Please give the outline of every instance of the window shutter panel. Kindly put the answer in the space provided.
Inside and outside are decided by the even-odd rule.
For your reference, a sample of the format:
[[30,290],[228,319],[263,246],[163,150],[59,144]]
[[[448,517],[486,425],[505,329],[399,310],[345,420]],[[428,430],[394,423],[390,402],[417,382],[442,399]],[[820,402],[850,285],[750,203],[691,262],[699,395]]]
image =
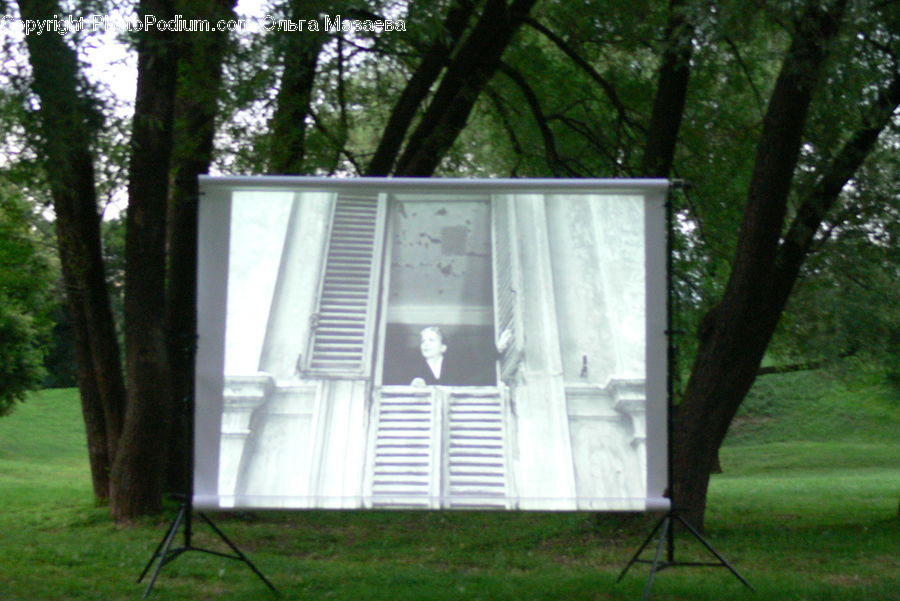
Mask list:
[[384,224],[384,199],[375,194],[341,193],[336,199],[323,276],[320,286],[318,311],[315,315],[308,366],[308,372],[325,376],[367,377],[370,369],[375,310],[381,261]]
[[521,291],[521,269],[516,244],[516,229],[514,201],[512,196],[495,194],[492,199],[493,278],[494,282],[494,304],[496,332],[498,336],[508,329],[512,335],[510,344],[500,358],[500,376],[503,381],[509,381],[515,373],[521,360],[524,348],[523,339],[524,333]]

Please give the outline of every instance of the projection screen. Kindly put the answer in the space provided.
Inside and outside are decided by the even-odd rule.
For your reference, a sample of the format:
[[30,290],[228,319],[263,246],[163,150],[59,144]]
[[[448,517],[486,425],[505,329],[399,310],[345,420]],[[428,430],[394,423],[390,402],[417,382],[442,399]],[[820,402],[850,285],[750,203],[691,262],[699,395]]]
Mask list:
[[664,180],[488,180],[267,177],[202,177],[199,220],[198,333],[194,435],[194,505],[199,508],[470,509],[636,511],[667,509],[666,239],[665,200],[669,183]]

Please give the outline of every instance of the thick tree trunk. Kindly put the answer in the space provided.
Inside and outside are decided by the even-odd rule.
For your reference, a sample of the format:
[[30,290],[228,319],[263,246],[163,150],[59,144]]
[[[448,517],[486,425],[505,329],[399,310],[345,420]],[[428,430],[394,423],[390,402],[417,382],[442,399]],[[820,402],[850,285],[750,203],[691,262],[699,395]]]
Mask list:
[[508,7],[505,0],[487,0],[485,8],[478,22],[449,65],[433,98],[419,124],[412,134],[408,143],[396,166],[395,175],[410,176],[430,176],[451,147],[466,124],[469,115],[482,91],[499,66],[502,55],[534,4],[536,0],[516,0]]
[[[138,79],[132,140],[126,239],[125,330],[128,385],[128,403],[123,430],[112,472],[111,492],[112,514],[118,520],[126,520],[139,515],[158,511],[161,507],[163,482],[168,456],[166,451],[171,420],[171,400],[164,321],[166,262],[165,258],[167,202],[177,64],[176,34],[152,29],[141,33],[138,51]],[[170,0],[143,0],[138,8],[141,15],[153,15],[161,20],[175,18],[174,3]]]
[[[191,489],[191,470],[194,368],[196,341],[196,293],[198,196],[198,175],[208,173],[212,158],[216,113],[222,78],[222,61],[229,39],[224,31],[205,35],[183,36],[179,41],[182,45],[178,89],[176,95],[174,141],[172,164],[172,189],[167,228],[168,268],[166,303],[166,327],[172,394],[172,430],[166,481],[166,489],[187,494]],[[187,19],[206,18],[214,21],[233,17],[234,0],[209,0],[203,3],[194,1],[183,9]]]
[[[40,144],[55,211],[58,243],[68,305],[73,324],[81,399],[86,427],[94,493],[100,500],[109,497],[109,472],[122,426],[125,396],[118,346],[106,282],[101,249],[100,222],[94,185],[93,155],[90,146],[100,122],[91,103],[80,92],[76,54],[59,35],[31,35],[26,37],[33,77],[33,88],[40,101]],[[60,12],[56,2],[44,0],[19,0],[20,14],[27,19],[51,19]]]
[[[68,306],[73,326],[79,390],[85,427],[94,495],[103,501],[109,498],[109,474],[121,428],[125,393],[121,370],[118,345],[102,267],[102,260],[99,254],[100,240],[99,228],[89,223],[73,221],[72,216],[61,217],[59,213],[68,214],[72,200],[63,193],[53,194],[57,217],[56,228]],[[95,219],[87,218],[99,225],[99,216],[95,215]],[[93,287],[94,293],[88,291]]]
[[81,406],[87,442],[88,455],[94,496],[99,500],[107,500],[109,496],[109,472],[111,464],[110,443],[106,429],[106,420],[100,393],[93,368],[89,342],[83,339],[88,328],[86,319],[82,311],[83,299],[77,298],[77,294],[67,292],[67,304],[73,327],[77,380],[81,401]]
[[[104,500],[109,497],[110,483],[109,476],[123,422],[125,395],[118,344],[101,255],[100,219],[95,207],[92,172],[87,161],[81,160],[85,180],[77,183],[71,178],[66,179],[73,186],[67,190],[57,190],[53,192],[58,244],[69,309],[72,318],[78,367],[78,381],[85,424],[91,469],[93,490],[97,498]],[[59,170],[60,162],[55,161],[54,169]]]
[[[276,102],[276,109],[270,124],[272,135],[268,163],[268,174],[291,175],[302,174],[305,154],[306,130],[306,121],[310,114],[310,106],[319,54],[327,38],[326,32],[306,32],[299,34],[292,32],[277,33],[284,67]],[[293,20],[308,19],[317,19],[319,14],[327,12],[328,7],[325,3],[307,0],[291,0],[289,4],[289,18]]]
[[697,527],[703,526],[709,480],[718,451],[733,417],[753,382],[786,300],[771,274],[775,272],[780,238],[787,210],[787,201],[798,157],[809,105],[824,62],[827,48],[836,31],[845,3],[841,0],[828,10],[815,3],[801,20],[776,82],[763,125],[732,273],[724,295],[711,318],[709,332],[701,341],[683,401],[678,410],[673,439],[675,481],[674,500]]

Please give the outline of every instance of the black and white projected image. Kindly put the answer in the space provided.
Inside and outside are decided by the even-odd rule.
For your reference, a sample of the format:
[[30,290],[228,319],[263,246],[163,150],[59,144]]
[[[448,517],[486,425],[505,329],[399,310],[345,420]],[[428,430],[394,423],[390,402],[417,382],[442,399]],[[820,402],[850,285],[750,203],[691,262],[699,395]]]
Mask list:
[[577,510],[638,510],[665,505],[665,359],[663,182],[618,183],[570,189],[559,183],[541,188],[507,180],[466,185],[450,180],[357,180],[353,183],[293,178],[206,178],[201,206],[200,303],[195,454],[195,505],[210,508],[371,508]]

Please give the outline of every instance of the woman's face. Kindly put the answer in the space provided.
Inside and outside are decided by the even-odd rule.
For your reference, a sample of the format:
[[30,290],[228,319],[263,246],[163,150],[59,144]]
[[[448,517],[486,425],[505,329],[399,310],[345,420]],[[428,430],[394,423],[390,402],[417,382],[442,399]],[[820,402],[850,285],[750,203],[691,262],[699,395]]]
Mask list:
[[429,359],[436,358],[442,355],[446,352],[447,348],[443,342],[440,335],[431,330],[426,330],[421,333],[421,339],[420,348],[422,355],[425,359]]

